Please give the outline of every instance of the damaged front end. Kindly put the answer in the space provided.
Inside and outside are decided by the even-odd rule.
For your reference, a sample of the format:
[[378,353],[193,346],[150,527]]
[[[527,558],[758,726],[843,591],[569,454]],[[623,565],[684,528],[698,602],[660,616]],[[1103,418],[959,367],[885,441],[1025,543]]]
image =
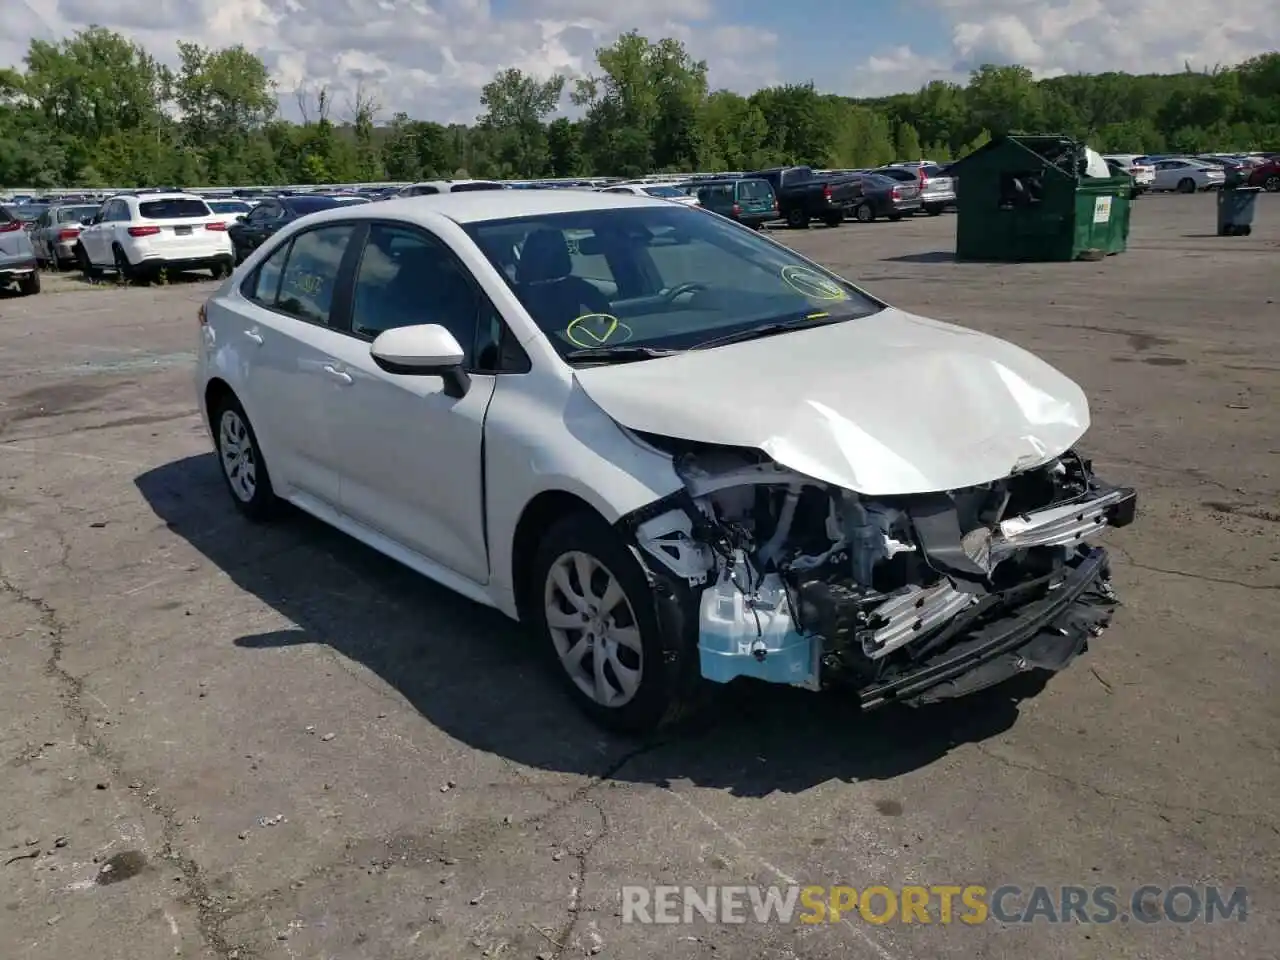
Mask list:
[[974,487],[931,494],[870,497],[824,483],[780,466],[759,452],[640,434],[638,440],[672,455],[685,489],[625,518],[623,523],[651,571],[687,583],[698,605],[698,654],[703,677],[720,683],[742,676],[814,689],[839,685],[855,689],[865,709],[891,701],[922,702],[964,695],[1033,668],[1056,670],[1064,666],[1108,625],[1115,605],[1106,552],[1088,542],[1105,528],[1126,526],[1135,518],[1136,493],[1097,480],[1088,461],[1069,451],[1049,463]]

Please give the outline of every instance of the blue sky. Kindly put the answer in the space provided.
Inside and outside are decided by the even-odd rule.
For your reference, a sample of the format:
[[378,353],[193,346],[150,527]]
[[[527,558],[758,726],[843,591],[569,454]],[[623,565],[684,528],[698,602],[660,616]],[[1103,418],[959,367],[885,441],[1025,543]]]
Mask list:
[[470,121],[479,111],[479,89],[498,70],[513,66],[534,74],[579,76],[594,69],[593,51],[632,27],[652,38],[675,36],[709,65],[711,84],[746,92],[774,83],[813,80],[823,90],[865,97],[914,89],[931,79],[964,80],[969,67],[985,62],[1024,63],[1039,76],[1106,70],[1176,71],[1187,61],[1198,67],[1232,63],[1280,47],[1280,0],[1037,0],[643,0],[627,4],[609,0],[0,0],[0,65],[18,65],[31,37],[53,38],[94,23],[125,33],[165,61],[174,61],[179,38],[215,47],[241,43],[262,56],[277,82],[285,115],[296,113],[294,89],[328,86],[340,111],[359,87],[375,97],[386,116],[397,110],[439,121]]

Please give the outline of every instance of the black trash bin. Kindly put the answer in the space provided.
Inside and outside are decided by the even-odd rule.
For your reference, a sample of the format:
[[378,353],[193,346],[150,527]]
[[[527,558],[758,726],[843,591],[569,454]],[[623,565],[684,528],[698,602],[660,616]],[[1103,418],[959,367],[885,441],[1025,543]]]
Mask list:
[[1217,199],[1217,235],[1222,236],[1247,236],[1251,234],[1257,199],[1261,191],[1260,187],[1239,186],[1229,183],[1219,189]]

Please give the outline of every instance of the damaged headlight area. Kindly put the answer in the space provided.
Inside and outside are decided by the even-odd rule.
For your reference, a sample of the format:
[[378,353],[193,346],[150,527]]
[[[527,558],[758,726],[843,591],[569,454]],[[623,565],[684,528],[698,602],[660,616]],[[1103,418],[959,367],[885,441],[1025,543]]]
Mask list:
[[1105,528],[1127,526],[1135,516],[1136,493],[1096,479],[1089,462],[1071,451],[1042,466],[974,487],[933,494],[871,497],[835,487],[783,468],[761,453],[642,435],[642,441],[672,454],[686,489],[626,518],[625,524],[653,575],[684,580],[697,598],[700,669],[705,678],[723,683],[741,676],[817,689],[832,685],[852,685],[865,708],[891,701],[921,702],[966,694],[1031,668],[1060,669],[1109,624],[1115,603],[1105,551],[1089,542]]

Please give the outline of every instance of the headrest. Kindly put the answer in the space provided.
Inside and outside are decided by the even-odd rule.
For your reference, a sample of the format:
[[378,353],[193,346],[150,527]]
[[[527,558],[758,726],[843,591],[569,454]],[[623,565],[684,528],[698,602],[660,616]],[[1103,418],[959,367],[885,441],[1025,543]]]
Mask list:
[[532,232],[526,239],[521,250],[517,273],[517,282],[523,284],[560,280],[569,276],[572,271],[572,264],[566,242],[562,233],[556,229],[544,228]]

